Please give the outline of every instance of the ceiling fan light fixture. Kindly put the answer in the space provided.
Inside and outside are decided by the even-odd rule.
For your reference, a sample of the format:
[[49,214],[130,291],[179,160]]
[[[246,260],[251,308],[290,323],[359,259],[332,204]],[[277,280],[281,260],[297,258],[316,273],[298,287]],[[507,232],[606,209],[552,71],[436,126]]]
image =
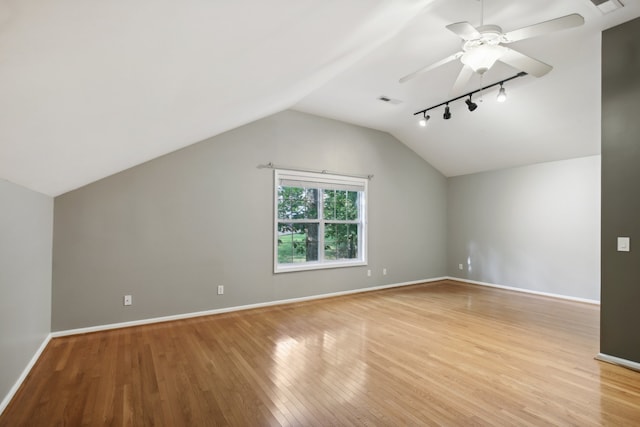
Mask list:
[[443,116],[444,119],[447,120],[451,118],[450,107],[449,109],[448,103],[445,108],[445,110]]
[[497,96],[497,101],[500,102],[505,102],[507,98],[506,92],[502,84],[500,86],[499,92]]
[[495,63],[503,54],[503,50],[499,45],[482,44],[476,47],[472,47],[463,54],[460,59],[462,63],[470,67],[475,72],[479,74],[483,74],[492,67]]
[[[432,64],[421,68],[401,78],[399,83],[403,83],[422,74],[455,60],[460,60],[464,65],[453,88],[459,89],[465,86],[472,74],[469,70],[481,75],[489,69],[499,60],[509,66],[536,77],[541,77],[551,71],[553,67],[507,46],[508,44],[558,31],[580,26],[584,24],[584,18],[579,14],[575,13],[516,29],[505,33],[498,25],[484,25],[484,8],[481,0],[481,12],[480,27],[475,27],[466,21],[449,24],[445,27],[463,40],[462,50]],[[591,0],[596,6],[607,3],[622,5],[623,0]]]

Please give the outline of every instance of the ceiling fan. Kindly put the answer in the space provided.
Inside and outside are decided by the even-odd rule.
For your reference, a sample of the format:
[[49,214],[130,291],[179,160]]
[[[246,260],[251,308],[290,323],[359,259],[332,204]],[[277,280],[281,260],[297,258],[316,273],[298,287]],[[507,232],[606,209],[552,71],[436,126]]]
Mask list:
[[399,83],[403,83],[417,76],[447,63],[458,59],[462,62],[463,66],[453,86],[452,93],[456,94],[462,92],[474,73],[482,75],[498,61],[536,77],[540,77],[548,73],[553,67],[538,60],[505,46],[507,44],[561,30],[579,26],[584,23],[584,18],[578,14],[572,14],[546,21],[505,33],[496,25],[483,25],[483,0],[481,0],[481,24],[478,28],[465,21],[448,25],[445,27],[463,39],[462,50],[435,63],[421,68],[416,71],[401,78]]

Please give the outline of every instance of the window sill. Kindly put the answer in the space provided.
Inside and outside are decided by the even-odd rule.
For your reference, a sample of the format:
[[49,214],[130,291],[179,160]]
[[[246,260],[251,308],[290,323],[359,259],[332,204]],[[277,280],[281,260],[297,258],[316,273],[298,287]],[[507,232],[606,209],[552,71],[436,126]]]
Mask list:
[[363,260],[356,260],[354,261],[341,261],[317,263],[282,264],[276,265],[274,269],[275,274],[291,272],[295,272],[315,270],[342,268],[347,267],[366,266],[367,262]]

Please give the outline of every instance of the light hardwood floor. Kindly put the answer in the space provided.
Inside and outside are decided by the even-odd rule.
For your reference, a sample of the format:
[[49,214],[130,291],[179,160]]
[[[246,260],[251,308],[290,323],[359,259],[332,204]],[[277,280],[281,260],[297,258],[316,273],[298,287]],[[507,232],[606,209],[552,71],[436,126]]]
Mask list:
[[476,426],[572,425],[640,425],[640,373],[594,360],[598,350],[599,307],[446,281],[435,283],[172,322],[53,339],[0,420],[0,426],[109,425],[169,426],[358,425],[382,426],[423,425]]

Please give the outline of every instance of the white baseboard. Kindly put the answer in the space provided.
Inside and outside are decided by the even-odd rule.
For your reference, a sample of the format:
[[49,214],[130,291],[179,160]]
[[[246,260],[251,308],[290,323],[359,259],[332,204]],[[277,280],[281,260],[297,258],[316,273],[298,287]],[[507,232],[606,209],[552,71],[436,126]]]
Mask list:
[[640,372],[640,363],[632,361],[601,353],[599,353],[595,358],[598,360],[620,366]]
[[447,279],[460,282],[483,286],[502,289],[543,296],[572,301],[597,305],[600,305],[600,301],[596,300],[588,299],[557,294],[537,291],[521,288],[507,286],[489,283],[470,280],[461,278],[453,277],[449,276]]
[[18,379],[9,391],[0,404],[0,415],[2,414],[26,378],[46,347],[53,335],[48,334],[40,346],[23,371]]
[[195,312],[146,319],[81,328],[61,331],[51,332],[52,338],[81,334],[128,327],[179,320],[245,310],[272,306],[313,300],[346,295],[373,291],[385,289],[438,281],[445,280],[448,278],[446,277],[435,278],[371,287],[325,294],[260,303]]

